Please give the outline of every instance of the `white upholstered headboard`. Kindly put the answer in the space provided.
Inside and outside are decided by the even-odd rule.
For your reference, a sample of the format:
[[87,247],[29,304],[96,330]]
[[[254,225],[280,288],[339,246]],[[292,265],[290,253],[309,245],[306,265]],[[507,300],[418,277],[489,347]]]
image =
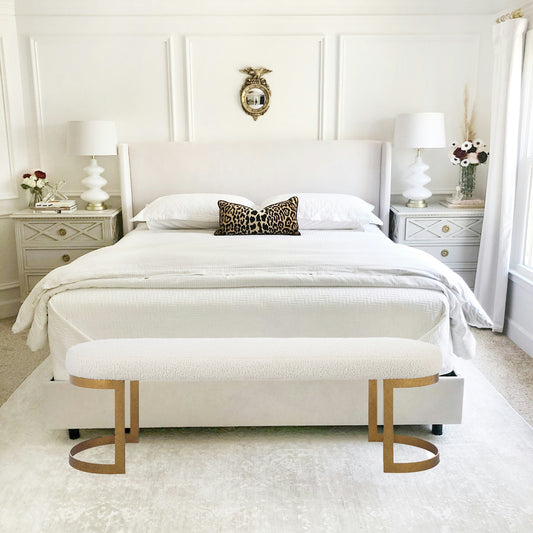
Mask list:
[[317,141],[201,143],[197,142],[120,144],[119,149],[123,219],[125,233],[134,228],[131,218],[147,204],[160,196],[178,193],[208,192],[234,194],[244,196],[257,203],[273,195],[295,192],[322,192],[354,194],[375,205],[375,211],[384,223],[383,231],[388,234],[391,176],[391,149],[389,143],[376,141],[349,141]]

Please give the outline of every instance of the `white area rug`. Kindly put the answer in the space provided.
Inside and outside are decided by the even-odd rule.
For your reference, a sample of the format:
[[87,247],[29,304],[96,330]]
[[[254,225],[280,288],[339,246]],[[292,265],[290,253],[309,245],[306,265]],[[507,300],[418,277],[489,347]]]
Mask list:
[[[39,420],[39,385],[50,373],[46,360],[19,388],[0,410],[0,531],[5,532],[295,532],[409,531],[418,532],[482,532],[533,531],[533,431],[473,366],[463,363],[461,371],[466,377],[465,422],[459,426],[446,426],[443,437],[431,436],[425,427],[413,427],[401,432],[424,436],[438,444],[442,463],[430,471],[411,474],[383,474],[380,443],[366,443],[366,428],[272,428],[156,430],[141,430],[140,443],[127,446],[127,475],[106,476],[81,473],[68,466],[67,455],[72,443],[63,431],[46,431]],[[82,439],[98,433],[84,431]]]

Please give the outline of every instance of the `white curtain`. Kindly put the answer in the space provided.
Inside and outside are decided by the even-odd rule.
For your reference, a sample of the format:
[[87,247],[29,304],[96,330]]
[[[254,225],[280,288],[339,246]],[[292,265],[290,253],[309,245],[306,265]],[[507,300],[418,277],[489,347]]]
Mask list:
[[495,24],[493,30],[494,63],[491,110],[490,153],[485,211],[474,293],[493,321],[493,332],[503,332],[513,220],[518,157],[522,67],[523,61],[524,37],[528,24],[526,19],[518,18]]

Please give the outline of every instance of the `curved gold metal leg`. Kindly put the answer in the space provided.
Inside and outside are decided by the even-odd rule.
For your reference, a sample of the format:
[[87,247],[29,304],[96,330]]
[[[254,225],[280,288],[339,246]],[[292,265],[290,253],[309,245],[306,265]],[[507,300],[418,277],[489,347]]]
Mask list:
[[[393,415],[393,396],[394,388],[403,388],[425,386],[438,382],[438,374],[432,376],[409,379],[391,379],[383,380],[384,400],[384,418],[383,433],[377,433],[377,380],[369,380],[369,442],[383,442],[383,458],[384,472],[391,473],[401,473],[422,471],[432,468],[438,464],[440,460],[438,448],[433,444],[425,440],[414,437],[394,434]],[[394,461],[394,443],[398,443],[418,447],[433,453],[433,457],[420,461],[399,463]]]
[[[115,389],[115,435],[92,438],[77,444],[69,452],[69,463],[72,467],[85,472],[103,474],[114,474],[125,473],[125,442],[138,442],[139,430],[139,387],[138,380],[130,383],[130,420],[131,429],[130,434],[126,435],[125,430],[125,382],[121,380],[97,380],[70,376],[70,383],[81,387],[99,389]],[[115,462],[111,464],[94,463],[83,461],[74,456],[87,449],[109,444],[115,444]]]

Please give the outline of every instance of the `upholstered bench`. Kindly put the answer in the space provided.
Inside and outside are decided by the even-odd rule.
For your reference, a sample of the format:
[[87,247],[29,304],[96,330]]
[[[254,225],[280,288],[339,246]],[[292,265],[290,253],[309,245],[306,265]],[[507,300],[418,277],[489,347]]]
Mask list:
[[[138,442],[139,428],[139,381],[186,381],[353,380],[364,379],[369,381],[369,441],[383,442],[384,472],[413,472],[432,468],[439,463],[438,449],[431,443],[418,438],[393,434],[393,390],[398,387],[417,387],[436,383],[441,365],[441,355],[438,347],[419,341],[396,338],[148,338],[144,339],[113,339],[93,341],[76,345],[68,350],[66,364],[71,383],[80,387],[115,390],[115,435],[90,439],[73,446],[69,458],[70,465],[79,470],[95,473],[125,473],[125,442]],[[88,463],[75,457],[80,451],[106,444],[115,444],[115,464]],[[394,461],[394,442],[424,448],[433,454],[430,458],[416,462],[400,463]],[[377,432],[377,380],[383,380],[383,410],[384,416],[383,433]],[[125,433],[125,381],[130,381],[130,434]]]

